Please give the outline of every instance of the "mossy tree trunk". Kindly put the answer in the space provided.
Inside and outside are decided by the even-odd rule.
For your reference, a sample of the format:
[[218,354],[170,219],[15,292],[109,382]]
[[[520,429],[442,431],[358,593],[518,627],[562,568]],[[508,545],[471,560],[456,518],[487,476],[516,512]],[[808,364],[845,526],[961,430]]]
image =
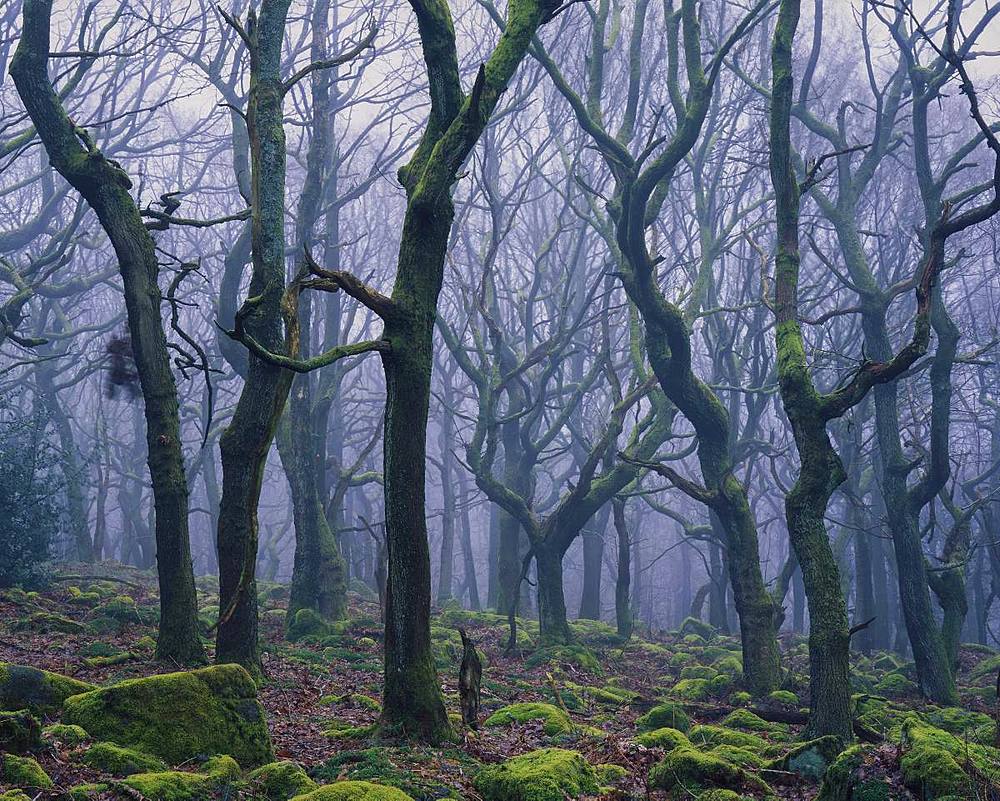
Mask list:
[[634,625],[634,618],[631,602],[631,573],[632,547],[625,514],[625,498],[617,497],[612,501],[612,509],[617,545],[617,572],[615,584],[615,606],[617,630],[620,637],[627,639],[631,637]]
[[159,658],[184,664],[205,659],[197,624],[197,601],[191,559],[188,520],[188,494],[181,446],[177,396],[161,314],[161,293],[157,283],[158,265],[153,239],[144,225],[130,191],[132,183],[122,168],[105,158],[84,130],[75,126],[66,113],[48,78],[52,0],[25,0],[22,34],[10,66],[15,86],[47,152],[51,164],[92,206],[114,249],[119,262],[133,353],[144,403],[148,464],[152,485],[155,514],[156,560],[160,591],[160,620],[156,654]]
[[[291,493],[296,543],[287,616],[288,625],[300,609],[310,609],[329,619],[342,618],[346,609],[346,566],[328,522],[318,480],[325,468],[321,461],[325,453],[326,417],[316,414],[314,401],[316,380],[312,372],[295,376],[286,413],[279,428],[278,448]],[[298,270],[305,268],[304,249],[314,247],[313,230],[322,211],[323,184],[328,171],[338,169],[331,161],[329,112],[331,77],[329,70],[316,70],[311,77],[311,135],[306,157],[306,173],[297,209],[295,232],[295,252],[299,254]],[[312,43],[310,56],[314,64],[327,58],[329,0],[321,0],[313,6],[311,18]],[[299,353],[307,357],[312,337],[312,298],[308,293],[298,299]],[[338,369],[335,364],[326,369]]]
[[[265,464],[280,416],[284,408],[293,375],[251,352],[243,389],[232,418],[220,441],[223,475],[217,543],[220,574],[220,618],[216,635],[216,661],[240,663],[255,676],[261,676],[256,580],[255,574],[258,543],[258,507]],[[283,352],[286,348],[283,326],[282,300],[285,280],[284,199],[286,154],[282,110],[285,88],[280,75],[281,52],[289,0],[263,0],[259,19],[248,18],[247,30],[251,67],[247,122],[250,140],[252,212],[251,223],[251,277],[247,302],[237,314],[236,327],[271,352]]]

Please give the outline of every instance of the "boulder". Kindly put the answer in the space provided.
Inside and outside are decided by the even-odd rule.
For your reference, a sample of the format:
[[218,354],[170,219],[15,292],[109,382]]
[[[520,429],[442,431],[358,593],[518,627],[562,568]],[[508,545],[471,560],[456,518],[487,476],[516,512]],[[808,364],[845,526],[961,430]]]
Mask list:
[[498,765],[488,767],[480,771],[474,779],[475,786],[485,801],[563,801],[567,798],[577,798],[598,793],[598,780],[594,769],[581,754],[575,751],[549,747],[509,759]]
[[133,679],[71,697],[65,703],[64,721],[83,727],[92,737],[140,750],[176,765],[200,756],[228,754],[245,767],[255,767],[274,760],[263,708],[257,699],[255,683],[248,672],[238,665],[227,664],[195,670]]
[[15,711],[26,709],[35,714],[45,714],[58,711],[67,697],[96,689],[96,686],[69,677],[32,667],[8,663],[0,663],[0,710]]

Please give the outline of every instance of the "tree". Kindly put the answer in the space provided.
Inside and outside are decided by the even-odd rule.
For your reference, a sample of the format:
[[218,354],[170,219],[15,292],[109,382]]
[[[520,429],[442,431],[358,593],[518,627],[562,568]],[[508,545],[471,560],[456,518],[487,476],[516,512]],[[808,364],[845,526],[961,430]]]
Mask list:
[[26,0],[23,9],[23,31],[9,69],[17,90],[54,167],[92,206],[115,250],[123,282],[131,342],[144,403],[149,470],[153,485],[157,564],[160,592],[160,619],[156,658],[184,663],[205,659],[197,626],[197,603],[191,559],[188,522],[188,490],[184,474],[177,397],[160,310],[161,294],[157,281],[159,270],[154,243],[129,192],[133,184],[124,171],[103,155],[87,132],[73,124],[48,78],[52,0]]

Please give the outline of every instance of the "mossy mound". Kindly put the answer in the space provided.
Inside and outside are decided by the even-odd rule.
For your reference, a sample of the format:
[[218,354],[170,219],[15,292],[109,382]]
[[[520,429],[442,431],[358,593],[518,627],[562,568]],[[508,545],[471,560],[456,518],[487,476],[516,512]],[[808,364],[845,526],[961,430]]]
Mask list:
[[727,715],[721,722],[723,726],[749,732],[767,732],[784,736],[790,732],[790,727],[786,724],[766,721],[753,712],[747,709],[737,709]]
[[256,686],[250,675],[239,665],[219,665],[188,672],[181,672],[127,680],[115,685],[71,697],[65,702],[65,721],[83,727],[91,736],[144,751],[175,765],[205,754],[229,754],[246,767],[254,767],[273,761],[270,739],[262,707],[256,698]]
[[256,769],[248,775],[245,786],[251,794],[252,798],[270,801],[286,801],[294,796],[310,792],[318,788],[316,782],[309,778],[301,766],[292,761],[281,761],[267,764]]
[[717,633],[716,629],[711,625],[693,617],[687,617],[680,625],[678,631],[682,635],[689,635],[693,634],[707,641],[715,637]]
[[995,741],[996,724],[990,716],[977,712],[957,707],[936,707],[930,706],[920,712],[921,717],[933,726],[965,739],[984,745],[992,745]]
[[680,699],[690,701],[699,701],[708,698],[712,695],[713,691],[710,681],[706,679],[696,678],[680,679],[671,689],[669,693],[673,696]]
[[690,720],[681,705],[671,702],[663,702],[652,708],[636,720],[636,727],[641,732],[649,732],[666,727],[686,732],[690,729]]
[[[73,801],[89,801],[98,797],[109,790],[109,785],[105,783],[87,783],[70,788],[68,792],[69,799]],[[0,795],[0,799],[4,798]]]
[[0,752],[23,754],[41,749],[43,745],[40,723],[27,709],[15,712],[0,712]]
[[641,734],[634,739],[636,743],[648,748],[662,748],[669,751],[679,747],[690,747],[691,743],[682,731],[669,727],[663,727]]
[[748,778],[748,774],[741,768],[717,755],[698,750],[693,747],[679,747],[667,754],[663,761],[653,767],[649,775],[650,784],[659,789],[670,791],[676,788],[690,792],[698,789],[742,787]]
[[817,780],[821,779],[843,751],[843,744],[839,738],[832,736],[826,736],[797,744],[780,758],[767,764],[768,768],[794,773],[805,778]]
[[602,674],[603,670],[598,659],[590,649],[582,645],[575,644],[544,647],[537,650],[525,661],[525,667],[532,668],[547,664],[560,664],[571,665],[594,674]]
[[0,794],[0,801],[32,801],[32,799],[25,793],[21,790],[9,790]]
[[35,714],[46,714],[58,711],[68,697],[97,689],[95,685],[89,684],[69,677],[32,667],[8,663],[0,663],[0,709],[9,711],[28,710]]
[[17,620],[11,627],[13,631],[30,631],[34,633],[48,633],[81,634],[85,631],[85,627],[78,622],[64,616],[43,611],[32,613],[27,619]]
[[903,697],[915,695],[918,691],[917,685],[899,671],[887,674],[880,679],[875,686],[876,691],[888,697]]
[[528,702],[509,705],[498,710],[488,717],[485,722],[485,726],[504,726],[536,720],[544,721],[543,730],[547,736],[554,736],[571,732],[573,728],[573,724],[567,714],[560,708],[551,704],[539,702]]
[[485,801],[563,801],[567,798],[578,798],[583,795],[597,793],[599,788],[596,772],[582,755],[575,751],[555,748],[539,750],[510,759],[498,765],[485,768],[475,776],[474,785]]
[[88,734],[82,727],[75,725],[58,723],[47,726],[43,729],[43,735],[47,740],[61,743],[68,746],[78,745],[88,739]]
[[119,777],[127,776],[138,773],[158,772],[167,771],[167,765],[161,760],[154,756],[132,749],[105,742],[99,742],[90,747],[83,756],[81,761],[85,764],[104,773]]
[[412,797],[396,788],[364,781],[344,781],[321,787],[306,794],[295,796],[291,801],[413,801]]
[[135,774],[123,780],[121,784],[135,791],[149,801],[204,801],[218,794],[231,798],[240,774],[239,766],[230,756],[220,756],[208,760],[199,773],[190,773],[179,771],[152,772]]
[[775,690],[768,695],[768,700],[773,703],[784,706],[799,706],[799,700],[795,693],[788,690]]
[[726,728],[722,726],[708,725],[698,725],[689,730],[688,737],[695,746],[704,745],[710,747],[721,745],[727,745],[747,749],[754,752],[763,752],[769,744],[762,738],[755,735]]
[[864,767],[864,749],[860,746],[852,746],[841,753],[826,771],[816,801],[889,801],[898,797],[898,792],[886,781],[876,776],[874,772]]
[[1000,763],[1000,753],[997,749],[961,740],[948,732],[932,727],[915,715],[911,715],[904,720],[901,732],[904,752],[900,762],[904,785],[926,801],[932,801],[948,796],[968,797],[973,791],[974,783],[962,766],[968,761],[978,774],[989,777]]
[[53,782],[36,760],[30,757],[21,757],[11,754],[2,754],[0,758],[3,762],[0,766],[0,780],[7,784],[23,788],[39,788],[46,789],[54,787]]
[[307,608],[302,608],[290,615],[286,621],[286,638],[291,642],[296,642],[308,636],[322,637],[333,633],[329,622],[315,610]]

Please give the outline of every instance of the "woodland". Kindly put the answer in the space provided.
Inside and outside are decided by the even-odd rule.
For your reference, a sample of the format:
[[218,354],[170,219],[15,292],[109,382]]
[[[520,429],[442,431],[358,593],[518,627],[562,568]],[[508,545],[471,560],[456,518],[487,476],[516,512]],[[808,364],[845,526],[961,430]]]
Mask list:
[[0,801],[564,801],[570,799],[901,801],[1000,800],[1000,4],[990,0],[193,0],[0,0]]

